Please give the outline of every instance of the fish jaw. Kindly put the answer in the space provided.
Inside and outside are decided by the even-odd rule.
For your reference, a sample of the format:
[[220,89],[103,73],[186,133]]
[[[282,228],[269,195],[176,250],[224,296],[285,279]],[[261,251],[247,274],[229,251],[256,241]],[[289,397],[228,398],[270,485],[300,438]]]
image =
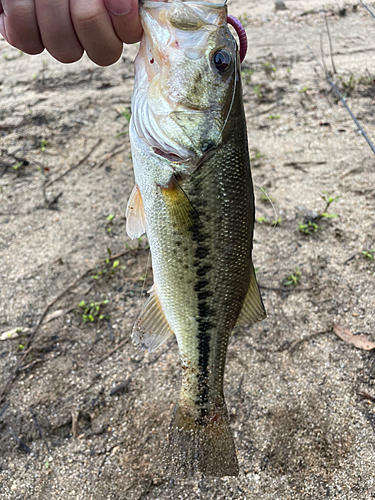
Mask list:
[[[143,139],[156,151],[162,154],[175,156],[183,161],[194,159],[195,163],[208,151],[218,147],[222,143],[225,126],[230,110],[237,81],[239,77],[237,49],[236,43],[226,23],[227,10],[225,5],[202,4],[175,0],[171,3],[155,2],[145,2],[141,7],[141,17],[144,33],[135,63],[135,88],[132,99],[134,125],[138,135]],[[223,50],[228,58],[228,68],[220,72],[213,62],[217,50]]]

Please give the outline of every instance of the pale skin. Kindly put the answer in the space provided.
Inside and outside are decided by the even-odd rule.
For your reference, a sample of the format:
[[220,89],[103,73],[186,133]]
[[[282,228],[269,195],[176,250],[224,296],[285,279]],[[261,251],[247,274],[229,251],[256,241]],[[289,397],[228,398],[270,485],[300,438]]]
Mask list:
[[101,66],[107,66],[116,62],[121,56],[123,43],[134,43],[140,40],[142,32],[138,11],[138,0],[0,0],[0,33],[9,44],[28,54],[39,54],[46,49],[54,58],[63,63],[72,63],[78,61],[85,51],[92,61]]

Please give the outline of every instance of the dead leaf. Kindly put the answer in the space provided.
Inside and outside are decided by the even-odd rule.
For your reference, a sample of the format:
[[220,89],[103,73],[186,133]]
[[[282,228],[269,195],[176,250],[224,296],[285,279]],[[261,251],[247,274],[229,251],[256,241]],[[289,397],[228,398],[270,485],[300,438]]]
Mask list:
[[346,343],[353,344],[356,348],[364,350],[371,350],[375,348],[375,343],[368,340],[368,336],[363,334],[359,335],[353,335],[348,329],[341,326],[335,323],[333,326],[334,333],[339,337]]

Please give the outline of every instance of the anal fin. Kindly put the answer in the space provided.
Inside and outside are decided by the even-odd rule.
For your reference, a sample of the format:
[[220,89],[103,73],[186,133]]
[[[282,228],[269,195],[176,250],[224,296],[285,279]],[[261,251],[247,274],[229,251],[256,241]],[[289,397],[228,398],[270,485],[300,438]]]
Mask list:
[[250,280],[250,284],[243,304],[242,309],[237,321],[236,326],[244,326],[255,322],[262,321],[266,317],[266,313],[259,289],[255,274],[254,269],[252,265],[252,270]]
[[130,196],[127,206],[126,213],[126,231],[128,235],[131,239],[135,239],[141,237],[146,231],[146,222],[143,203],[140,191],[139,190],[138,185],[135,185]]
[[150,296],[143,308],[141,313],[137,319],[133,328],[132,337],[133,343],[140,348],[149,350],[147,352],[152,352],[165,342],[173,333],[165,317],[159,301],[153,286],[150,292]]

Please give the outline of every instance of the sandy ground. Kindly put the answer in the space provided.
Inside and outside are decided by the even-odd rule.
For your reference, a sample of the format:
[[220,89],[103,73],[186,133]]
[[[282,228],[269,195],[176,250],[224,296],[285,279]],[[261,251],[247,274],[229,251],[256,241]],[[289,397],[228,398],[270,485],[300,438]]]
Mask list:
[[[254,258],[269,318],[260,324],[235,331],[229,344],[225,391],[240,464],[239,478],[212,479],[203,477],[186,480],[165,475],[161,464],[168,423],[179,391],[180,367],[174,339],[151,355],[137,350],[129,341],[131,328],[152,282],[146,238],[132,243],[125,234],[125,206],[133,184],[127,121],[122,111],[130,106],[135,47],[126,47],[120,62],[103,70],[84,58],[74,65],[62,66],[45,54],[35,57],[24,56],[0,39],[0,334],[16,328],[24,328],[17,338],[0,341],[0,388],[4,385],[22,353],[29,334],[47,305],[83,272],[92,269],[49,310],[65,313],[42,324],[19,373],[0,404],[0,499],[158,500],[175,499],[243,499],[256,500],[319,499],[364,500],[375,498],[374,454],[375,406],[375,360],[372,351],[363,351],[343,342],[332,331],[335,322],[355,333],[366,333],[375,342],[375,262],[360,252],[375,250],[375,157],[330,89],[305,44],[319,55],[321,32],[327,67],[331,68],[327,35],[320,9],[325,5],[332,36],[337,83],[368,134],[375,141],[375,23],[362,6],[316,0],[285,0],[288,10],[275,12],[273,1],[233,0],[229,10],[244,21],[249,38],[249,51],[243,66],[244,94],[257,207]],[[98,303],[104,319],[84,322],[81,301]],[[328,208],[337,218],[310,219],[326,209],[321,193],[340,198]],[[319,226],[316,232],[305,234],[298,229],[307,219]],[[299,283],[284,287],[285,279],[293,273]],[[274,202],[275,212],[258,186],[264,189]],[[106,263],[109,251],[122,256]]]

